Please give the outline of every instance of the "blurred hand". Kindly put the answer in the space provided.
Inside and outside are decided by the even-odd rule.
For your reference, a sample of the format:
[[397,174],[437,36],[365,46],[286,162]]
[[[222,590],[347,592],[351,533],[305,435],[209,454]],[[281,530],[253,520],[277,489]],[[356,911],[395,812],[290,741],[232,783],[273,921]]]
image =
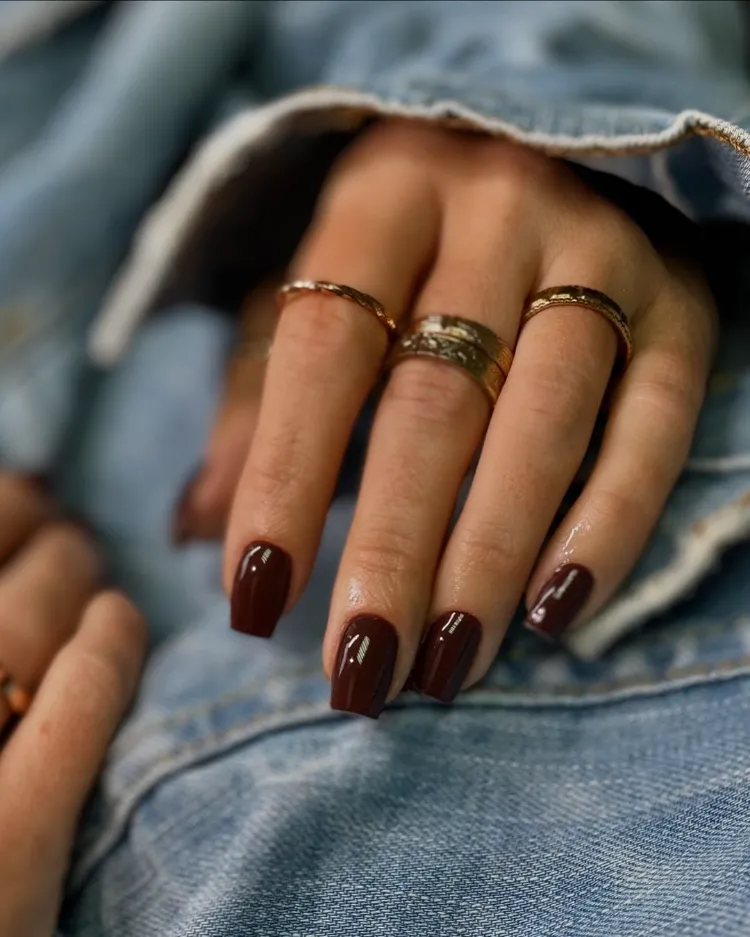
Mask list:
[[[101,565],[92,542],[79,527],[60,521],[49,499],[18,475],[0,474],[0,665],[12,680],[0,694],[0,730],[4,739],[0,755],[0,933],[9,937],[49,937],[54,931],[78,817],[99,770],[109,742],[135,691],[145,648],[145,625],[136,610],[120,595],[96,592]],[[22,692],[34,696],[28,713],[16,718],[10,705]]]

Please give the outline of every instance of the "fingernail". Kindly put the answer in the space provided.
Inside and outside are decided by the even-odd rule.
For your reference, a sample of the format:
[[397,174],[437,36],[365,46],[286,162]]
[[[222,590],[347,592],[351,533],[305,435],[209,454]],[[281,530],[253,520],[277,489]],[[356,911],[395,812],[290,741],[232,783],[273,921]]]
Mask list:
[[594,584],[593,574],[585,567],[579,564],[565,564],[556,570],[552,576],[542,588],[534,604],[527,613],[524,624],[532,630],[554,639],[559,638],[568,628],[588,600]]
[[231,595],[231,626],[233,630],[249,635],[264,637],[271,636],[284,610],[289,591],[292,570],[290,557],[283,549],[266,542],[254,542],[247,547],[238,564]]
[[183,487],[173,509],[172,522],[172,543],[179,546],[193,537],[193,531],[192,506],[191,501],[194,488],[202,469],[200,464],[190,475]]
[[373,615],[360,615],[351,620],[341,640],[332,679],[331,704],[332,709],[358,714],[377,719],[384,708],[392,678],[398,650],[398,637],[394,626],[384,619]]
[[478,619],[467,613],[452,610],[433,622],[420,648],[412,673],[415,688],[421,693],[445,703],[451,703],[458,693],[471,666],[481,639],[482,627]]

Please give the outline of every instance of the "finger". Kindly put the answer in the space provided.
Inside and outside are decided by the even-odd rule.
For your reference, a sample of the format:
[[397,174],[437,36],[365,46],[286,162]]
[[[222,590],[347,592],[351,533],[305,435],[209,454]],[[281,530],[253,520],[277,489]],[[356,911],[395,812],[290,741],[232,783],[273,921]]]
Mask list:
[[82,609],[94,590],[101,572],[101,564],[96,548],[85,532],[73,524],[54,524],[41,529],[0,573],[0,660],[16,683],[28,690],[33,690],[40,681],[54,655],[75,629]]
[[[416,688],[445,702],[483,675],[496,653],[526,583],[546,533],[586,451],[615,359],[617,339],[610,325],[599,315],[582,307],[559,307],[546,310],[527,324],[520,336],[511,372],[495,408],[470,492],[444,553],[435,583],[430,625],[423,642],[414,675]],[[562,249],[551,240],[546,248],[540,289],[563,283],[581,283],[620,298],[627,310],[638,311],[641,300],[633,283],[640,283],[622,251],[616,264],[601,244]]]
[[[377,411],[355,514],[335,586],[324,650],[324,666],[332,676],[332,707],[377,717],[388,697],[396,694],[409,674],[426,617],[436,565],[459,488],[473,458],[489,419],[490,409],[485,393],[464,370],[434,359],[414,358],[400,362],[393,370]],[[522,303],[539,265],[538,243],[520,210],[515,211],[502,187],[488,188],[487,179],[477,172],[452,188],[444,210],[444,227],[436,263],[416,303],[415,320],[434,313],[460,315],[491,327],[505,342],[514,342]],[[512,257],[506,246],[514,243]],[[367,655],[359,659],[363,645]]]
[[10,556],[44,523],[54,516],[55,510],[51,500],[34,481],[24,475],[12,473],[0,473],[0,544],[0,565]]
[[600,608],[610,597],[639,557],[685,462],[701,406],[712,353],[710,305],[699,308],[693,297],[671,282],[652,305],[635,332],[636,354],[621,382],[605,431],[602,447],[588,483],[547,546],[529,584],[527,626],[555,639]]
[[274,297],[278,284],[274,282],[257,289],[244,305],[240,317],[239,339],[228,364],[224,391],[217,415],[208,438],[200,466],[192,475],[176,503],[173,519],[173,541],[178,544],[194,539],[218,539],[223,535],[231,504],[257,423],[266,368],[277,317]]
[[145,648],[145,626],[139,614],[122,596],[105,592],[91,602],[74,637],[55,658],[27,715],[21,721],[0,755],[0,828],[4,845],[0,857],[0,877],[6,894],[20,898],[29,893],[28,882],[38,883],[31,892],[40,903],[49,900],[54,914],[55,898],[62,884],[78,816],[103,759],[108,744],[134,694]]
[[[224,577],[227,589],[232,585],[232,627],[244,633],[269,636],[284,608],[299,594],[311,567],[345,450],[356,418],[379,372],[388,345],[385,331],[375,317],[347,300],[313,294],[290,302],[280,316],[255,435],[232,508],[226,546]],[[437,232],[437,208],[432,186],[420,162],[404,160],[400,152],[392,156],[342,170],[327,195],[294,267],[296,276],[344,283],[375,296],[395,319],[403,317],[418,279],[431,256]]]

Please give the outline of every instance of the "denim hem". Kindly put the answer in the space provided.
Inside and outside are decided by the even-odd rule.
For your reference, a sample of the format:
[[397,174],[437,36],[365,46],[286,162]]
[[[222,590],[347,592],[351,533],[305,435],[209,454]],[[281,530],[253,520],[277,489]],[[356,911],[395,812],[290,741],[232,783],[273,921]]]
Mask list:
[[630,588],[619,593],[593,618],[566,637],[565,646],[578,657],[585,660],[593,660],[600,656],[622,637],[652,617],[666,610],[696,587],[715,566],[720,555],[730,546],[750,537],[750,490],[696,522],[676,544],[672,557],[665,565],[635,580]]
[[300,91],[267,105],[241,113],[207,139],[145,221],[135,239],[133,252],[112,288],[89,335],[90,356],[101,366],[109,366],[117,361],[156,296],[179,249],[201,216],[202,207],[231,175],[238,172],[253,152],[271,141],[282,141],[296,120],[305,125],[312,119],[311,131],[358,129],[368,118],[389,116],[426,120],[456,129],[475,129],[510,139],[554,156],[615,156],[648,154],[677,144],[693,136],[709,137],[750,158],[750,132],[699,110],[686,110],[670,116],[669,122],[658,130],[628,133],[570,135],[528,130],[500,117],[490,116],[454,101],[441,100],[428,104],[412,104],[345,88],[321,87]]

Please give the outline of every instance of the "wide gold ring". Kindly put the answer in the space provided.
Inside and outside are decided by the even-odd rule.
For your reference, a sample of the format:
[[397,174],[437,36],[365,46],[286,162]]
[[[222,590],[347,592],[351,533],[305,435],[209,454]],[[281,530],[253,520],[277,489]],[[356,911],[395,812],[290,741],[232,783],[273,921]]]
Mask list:
[[539,292],[532,297],[523,313],[522,326],[540,312],[551,307],[571,305],[582,306],[602,316],[614,330],[618,339],[618,350],[621,368],[627,367],[632,357],[633,351],[631,330],[626,316],[618,304],[603,292],[578,285],[568,285],[549,288]]
[[398,328],[395,322],[379,301],[372,296],[349,286],[325,281],[297,280],[283,285],[279,290],[277,296],[280,311],[290,299],[309,293],[320,293],[333,295],[355,303],[376,317],[386,331],[389,341],[396,337]]
[[31,704],[32,699],[31,694],[18,685],[10,676],[8,672],[0,664],[0,693],[5,699],[13,715],[20,717],[26,714]]
[[410,357],[428,357],[440,360],[462,369],[483,389],[494,407],[507,377],[513,358],[512,351],[498,336],[484,325],[461,317],[433,315],[414,322],[409,329],[396,343],[386,364],[390,368]]

